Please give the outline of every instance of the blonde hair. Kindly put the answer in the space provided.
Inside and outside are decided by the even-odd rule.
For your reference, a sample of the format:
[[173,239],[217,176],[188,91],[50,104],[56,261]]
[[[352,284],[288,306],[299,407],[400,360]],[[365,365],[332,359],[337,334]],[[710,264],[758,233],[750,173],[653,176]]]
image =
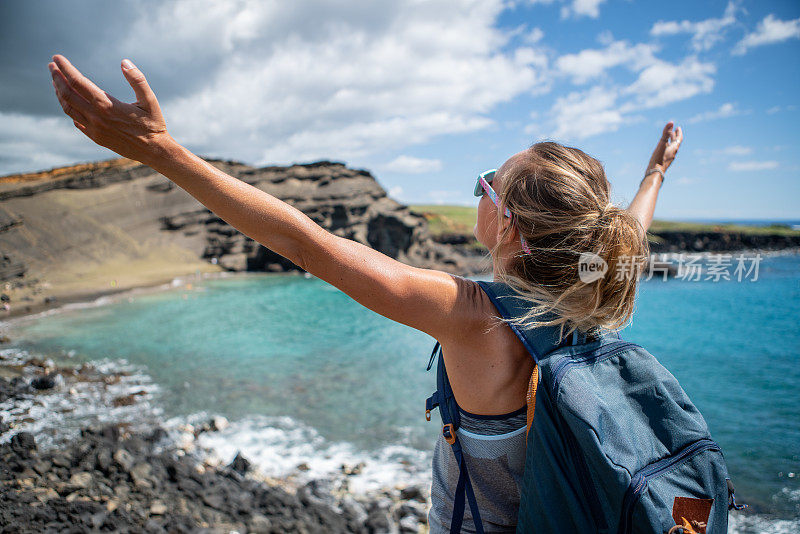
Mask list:
[[[527,327],[557,325],[561,337],[576,330],[590,334],[601,328],[615,330],[623,329],[632,318],[639,278],[650,253],[645,231],[637,219],[626,210],[612,204],[610,200],[610,184],[601,163],[578,149],[551,142],[535,143],[507,164],[498,192],[501,214],[508,208],[512,214],[514,224],[530,246],[531,254],[521,251],[504,262],[497,261],[496,279],[507,283],[520,297],[531,304],[530,311],[517,318],[498,320]],[[582,253],[594,253],[605,261],[608,270],[599,279],[586,283],[579,277],[579,261]],[[510,224],[489,254],[494,258],[512,228]],[[544,315],[555,318],[544,321]]]

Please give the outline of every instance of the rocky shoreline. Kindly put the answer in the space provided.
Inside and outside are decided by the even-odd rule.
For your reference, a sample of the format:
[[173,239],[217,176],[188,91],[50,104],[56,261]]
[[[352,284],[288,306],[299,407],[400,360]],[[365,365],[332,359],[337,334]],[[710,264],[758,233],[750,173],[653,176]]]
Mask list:
[[150,391],[140,386],[118,389],[131,375],[124,371],[108,372],[86,363],[78,367],[63,367],[35,358],[10,357],[5,350],[0,355],[0,532],[239,532],[268,533],[299,532],[408,533],[427,532],[428,488],[417,486],[383,488],[367,495],[355,495],[348,490],[348,479],[358,474],[361,466],[342,465],[340,476],[301,481],[296,478],[275,479],[264,476],[240,453],[226,466],[197,444],[200,434],[224,430],[228,422],[219,416],[197,425],[182,424],[177,429],[150,421],[87,424],[75,434],[26,430],[36,426],[36,405],[58,406],[48,402],[53,396],[71,396],[79,399],[82,386],[112,393],[103,399],[109,409],[139,411]]

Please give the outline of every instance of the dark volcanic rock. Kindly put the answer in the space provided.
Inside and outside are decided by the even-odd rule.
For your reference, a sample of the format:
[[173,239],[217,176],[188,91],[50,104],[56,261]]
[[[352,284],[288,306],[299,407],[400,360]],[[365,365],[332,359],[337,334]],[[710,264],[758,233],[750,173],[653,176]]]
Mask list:
[[250,470],[251,466],[250,462],[239,452],[238,452],[233,460],[229,466],[229,468],[241,474],[246,474]]
[[12,437],[10,441],[10,447],[18,456],[27,458],[33,456],[37,450],[37,446],[33,435],[27,432],[20,432]]
[[[84,426],[76,437],[70,431],[69,440],[55,440],[46,429],[36,436],[19,427],[20,415],[15,412],[7,424],[0,418],[1,432],[16,432],[0,446],[0,533],[57,532],[255,532],[280,533],[289,532],[330,533],[415,532],[427,521],[425,499],[421,488],[387,488],[369,495],[351,495],[347,478],[359,468],[347,468],[350,473],[302,482],[291,476],[286,481],[263,482],[240,452],[227,467],[206,456],[202,448],[175,437],[156,423],[149,426],[136,426],[126,423]],[[32,359],[20,364],[15,361],[8,369],[27,376],[48,368],[69,380],[87,379],[102,384],[111,383],[84,365],[72,373],[47,361]],[[51,395],[70,395],[64,388],[19,392],[5,376],[0,376],[0,391],[7,392],[11,401],[27,401]],[[219,414],[194,428],[188,424],[178,431],[192,439],[199,433],[223,431],[230,423]],[[28,384],[18,376],[15,380]]]
[[[342,499],[332,496],[330,481],[313,481],[300,488],[296,495],[279,486],[268,485],[242,476],[232,469],[243,471],[246,461],[239,454],[231,467],[198,469],[195,461],[187,455],[178,455],[176,449],[155,450],[152,436],[128,435],[117,426],[84,428],[78,440],[60,450],[37,454],[34,436],[28,433],[19,433],[0,448],[0,532],[77,532],[100,531],[129,532],[279,532],[340,533],[399,532],[399,518],[393,518],[390,499],[383,497],[367,506],[349,496]],[[82,463],[85,458],[96,459],[96,465],[70,467]],[[404,523],[410,526],[409,511],[403,508]]]
[[649,232],[659,240],[650,240],[650,248],[652,253],[674,252],[724,252],[757,249],[764,250],[781,250],[800,247],[800,235],[787,235],[779,233],[748,234],[739,232],[722,231],[718,232],[706,231],[651,231]]
[[31,385],[34,389],[41,390],[45,390],[54,388],[57,384],[57,374],[52,373],[42,376],[36,377],[31,381]]

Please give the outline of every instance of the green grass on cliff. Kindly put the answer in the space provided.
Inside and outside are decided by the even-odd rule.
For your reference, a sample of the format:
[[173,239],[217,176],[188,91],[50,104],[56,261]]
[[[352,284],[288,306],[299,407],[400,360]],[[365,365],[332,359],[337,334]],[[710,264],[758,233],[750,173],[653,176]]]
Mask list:
[[[431,234],[435,236],[447,233],[451,233],[471,236],[477,214],[477,208],[469,206],[441,205],[411,205],[410,209],[425,216],[428,221]],[[794,230],[787,225],[751,226],[728,224],[700,223],[659,220],[654,220],[650,229],[650,233],[657,233],[669,231],[704,232],[721,232],[740,233],[750,235],[800,235],[800,230]],[[653,241],[659,241],[655,237]]]
[[702,223],[674,221],[654,220],[650,229],[651,232],[676,231],[740,233],[747,235],[786,235],[793,236],[800,235],[800,230],[793,230],[790,225],[782,224],[774,224],[766,226],[753,226],[724,223]]
[[413,205],[408,207],[413,211],[423,215],[428,221],[430,232],[434,235],[440,235],[446,233],[451,233],[465,235],[471,235],[477,216],[477,207],[450,205]]

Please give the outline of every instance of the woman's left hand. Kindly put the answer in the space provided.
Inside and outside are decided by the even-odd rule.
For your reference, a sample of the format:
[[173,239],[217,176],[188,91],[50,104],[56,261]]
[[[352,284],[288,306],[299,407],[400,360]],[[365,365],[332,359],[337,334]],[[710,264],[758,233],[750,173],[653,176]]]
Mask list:
[[75,68],[64,56],[54,55],[49,67],[57,97],[65,114],[72,118],[75,126],[94,142],[123,156],[147,164],[163,143],[170,139],[159,104],[144,75],[129,60],[123,60],[121,65],[124,76],[133,89],[138,101],[130,104],[120,101],[98,87]]
[[663,129],[662,135],[650,159],[647,169],[657,168],[663,172],[667,170],[675,158],[679,148],[683,140],[683,133],[680,127],[673,130],[674,123],[670,120]]

